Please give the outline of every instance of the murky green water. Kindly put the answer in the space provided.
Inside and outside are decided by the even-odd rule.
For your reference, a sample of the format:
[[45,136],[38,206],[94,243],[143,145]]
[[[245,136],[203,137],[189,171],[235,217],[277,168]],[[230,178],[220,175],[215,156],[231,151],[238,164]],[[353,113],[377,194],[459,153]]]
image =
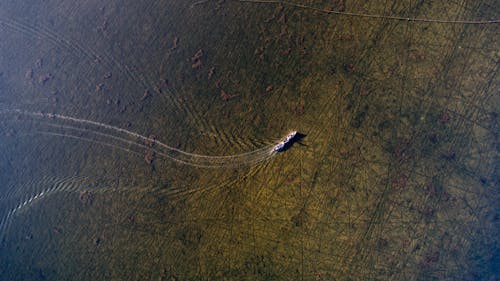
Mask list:
[[[451,23],[371,17],[361,15],[388,15],[416,19],[492,21],[499,18],[500,5],[494,1],[466,1],[447,3],[440,1],[295,1],[303,7],[282,2],[259,3],[228,1],[182,1],[0,1],[0,280],[495,280],[500,278],[499,266],[498,97],[499,23]],[[273,146],[294,129],[306,136],[283,153],[272,153]],[[358,14],[326,13],[313,8]]]

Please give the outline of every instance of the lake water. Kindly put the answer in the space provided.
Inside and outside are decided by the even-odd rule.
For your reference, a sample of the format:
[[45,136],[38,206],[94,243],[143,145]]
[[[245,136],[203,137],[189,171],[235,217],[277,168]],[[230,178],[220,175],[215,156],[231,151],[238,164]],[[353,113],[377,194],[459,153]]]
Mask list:
[[[0,280],[499,280],[500,194],[498,174],[499,40],[500,3],[496,1],[319,1],[183,1],[173,0],[143,1],[14,1],[0,0]],[[285,151],[275,152],[273,147],[294,129],[301,134]]]

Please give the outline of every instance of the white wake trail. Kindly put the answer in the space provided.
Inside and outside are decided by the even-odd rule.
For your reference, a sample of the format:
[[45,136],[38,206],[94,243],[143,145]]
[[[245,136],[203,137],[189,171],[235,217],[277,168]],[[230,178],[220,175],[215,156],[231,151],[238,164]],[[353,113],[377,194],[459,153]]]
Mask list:
[[[77,118],[59,114],[24,111],[17,109],[6,109],[0,111],[0,114],[16,114],[57,121],[63,121],[75,124],[90,126],[94,126],[94,129],[83,128],[54,123],[53,127],[59,126],[62,128],[85,132],[112,139],[127,144],[150,150],[155,152],[157,156],[169,159],[179,163],[192,166],[209,168],[237,166],[242,165],[255,164],[266,160],[275,155],[274,150],[275,144],[268,145],[258,149],[249,152],[233,155],[215,156],[190,153],[168,145],[162,142],[119,127],[114,126],[90,120]],[[45,134],[51,134],[55,136],[78,138],[89,141],[94,141],[90,138],[54,132],[45,132]],[[129,138],[136,138],[132,140],[113,134],[96,131],[97,127],[114,133],[122,134]],[[100,141],[94,142],[109,146],[113,146]],[[117,147],[126,150],[131,152],[128,148]],[[152,145],[144,145],[149,142]]]

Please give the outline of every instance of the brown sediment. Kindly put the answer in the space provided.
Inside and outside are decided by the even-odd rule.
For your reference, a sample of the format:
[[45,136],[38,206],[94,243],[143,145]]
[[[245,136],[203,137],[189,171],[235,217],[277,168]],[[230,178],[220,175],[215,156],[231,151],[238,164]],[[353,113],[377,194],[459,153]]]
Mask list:
[[442,125],[449,122],[450,118],[447,112],[443,111],[441,117],[439,121],[438,120],[439,125]]
[[349,74],[354,72],[355,70],[355,68],[354,64],[350,63],[347,63],[343,65],[345,72]]
[[25,78],[29,80],[31,80],[33,77],[33,68],[32,70],[31,68],[27,70],[25,74]]
[[238,95],[234,95],[226,93],[224,90],[221,90],[221,94],[220,95],[223,101],[228,101],[232,99]]
[[96,27],[97,31],[103,32],[106,31],[106,30],[108,26],[108,24],[109,24],[107,19],[106,19],[101,23],[103,24],[99,25]]
[[141,101],[143,101],[147,99],[147,98],[151,96],[150,92],[149,90],[145,90],[141,99]]
[[36,61],[36,67],[38,68],[42,68],[43,66],[43,60],[44,59],[40,58]]
[[201,59],[203,55],[203,51],[201,48],[200,51],[199,49],[191,59],[191,62],[195,63],[194,62]]
[[147,163],[151,165],[154,161],[156,157],[156,155],[154,151],[150,149],[149,149],[145,151],[144,159],[146,162]]
[[151,147],[153,147],[156,142],[157,138],[157,136],[153,134],[150,134],[148,137],[148,139],[144,140],[144,145]]
[[203,63],[202,62],[202,58],[204,54],[202,49],[199,49],[191,58],[192,68],[195,69],[199,68],[201,67]]
[[192,64],[192,68],[195,69],[196,69],[200,68],[203,64],[201,60],[197,60],[196,62]]
[[85,205],[91,205],[93,202],[95,198],[95,196],[93,192],[88,190],[84,191],[81,191],[79,195],[79,199],[81,203],[82,203]]
[[177,49],[178,45],[179,39],[178,37],[174,37],[172,44],[171,50],[173,50]]
[[329,9],[327,10],[331,11],[328,13],[334,12],[332,11],[339,12],[345,12],[345,0],[333,0],[331,5]]
[[370,93],[366,87],[365,86],[361,86],[359,90],[359,95],[362,96],[368,96]]
[[101,91],[103,89],[104,85],[104,83],[99,83],[101,84],[96,85],[96,91]]
[[215,67],[212,66],[209,71],[208,74],[208,79],[210,80],[214,74],[215,72]]
[[220,88],[222,84],[221,78],[220,78],[214,82],[214,87],[216,88]]
[[129,214],[126,218],[127,222],[131,224],[135,224],[136,222],[136,215],[134,214]]
[[299,103],[296,107],[295,110],[295,114],[301,116],[299,115],[303,115],[305,112],[305,105],[303,103]]
[[53,77],[50,73],[49,74],[41,75],[38,77],[38,80],[39,84],[43,85],[47,82],[51,80]]
[[286,20],[286,15],[284,14],[283,13],[279,19],[278,18],[278,23],[285,24],[287,19]]

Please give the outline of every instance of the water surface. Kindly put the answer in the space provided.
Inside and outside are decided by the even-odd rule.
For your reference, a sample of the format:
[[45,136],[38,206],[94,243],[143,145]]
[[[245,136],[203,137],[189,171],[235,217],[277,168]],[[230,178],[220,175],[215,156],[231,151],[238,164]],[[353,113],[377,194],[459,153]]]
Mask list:
[[[0,277],[5,280],[498,280],[499,195],[498,182],[498,23],[461,23],[456,21],[489,21],[498,19],[499,4],[494,1],[427,2],[297,1],[302,7],[283,2],[204,1],[154,1],[42,1],[0,1],[0,204],[1,228]],[[283,153],[272,153],[272,146],[294,129],[306,136]],[[413,20],[363,16],[359,14],[405,17]],[[424,19],[455,22],[430,22]]]

